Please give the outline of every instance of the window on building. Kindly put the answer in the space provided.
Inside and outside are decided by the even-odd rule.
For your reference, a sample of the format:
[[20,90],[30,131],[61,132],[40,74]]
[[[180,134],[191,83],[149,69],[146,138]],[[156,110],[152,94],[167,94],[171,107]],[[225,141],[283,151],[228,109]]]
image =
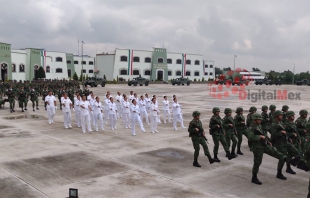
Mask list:
[[94,62],[93,61],[89,61],[89,65],[94,65]]
[[172,59],[167,59],[167,64],[172,64]]
[[56,62],[63,62],[63,59],[60,57],[56,57],[55,61],[56,59]]
[[158,63],[163,63],[164,62],[163,58],[158,58]]
[[191,72],[190,71],[186,71],[185,77],[186,76],[191,76]]
[[172,71],[170,70],[168,70],[168,76],[172,76]]
[[86,61],[82,61],[82,64],[85,65],[86,65]]
[[20,66],[19,64],[19,72],[25,72],[25,65],[21,64]]
[[194,76],[200,76],[200,72],[199,71],[195,71],[194,74]]
[[205,75],[208,75],[208,72],[205,72]]
[[127,69],[123,69],[121,70],[120,71],[120,75],[127,75]]
[[94,71],[93,70],[89,70],[88,74],[89,73],[94,73]]
[[16,72],[16,65],[14,64],[12,64],[12,72]]
[[139,70],[133,70],[133,75],[140,75],[140,74]]
[[213,68],[213,65],[210,65],[210,68]]
[[151,63],[151,58],[147,57],[145,59],[145,63]]
[[127,56],[121,56],[120,59],[121,62],[127,62],[128,60],[127,61]]
[[79,62],[78,61],[74,61],[74,64],[79,64]]
[[205,68],[208,68],[208,65],[205,65]]
[[46,73],[50,73],[50,66],[47,66],[46,69]]
[[83,73],[86,73],[86,71],[87,70],[83,69]]
[[63,73],[63,70],[61,68],[57,68],[56,71],[56,73]]
[[181,71],[176,71],[176,76],[181,76],[182,75]]
[[134,57],[133,60],[133,62],[140,62],[140,58],[138,57]]
[[186,60],[186,64],[189,65],[191,65],[191,60]]
[[149,75],[147,76],[151,75],[151,71],[149,70],[145,70],[144,73],[144,75]]
[[213,73],[211,71],[209,75],[213,75]]
[[177,59],[176,62],[176,64],[182,64],[182,60],[181,59]]
[[195,63],[195,65],[200,65],[200,61],[198,60],[196,60]]
[[71,64],[72,63],[71,60],[67,60],[67,64]]

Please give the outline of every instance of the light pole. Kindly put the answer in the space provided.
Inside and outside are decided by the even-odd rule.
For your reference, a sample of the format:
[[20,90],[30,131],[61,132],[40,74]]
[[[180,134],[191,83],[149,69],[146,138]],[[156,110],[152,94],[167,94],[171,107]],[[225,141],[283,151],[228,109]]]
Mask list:
[[81,41],[82,51],[82,68],[81,72],[82,76],[82,82],[84,80],[84,76],[83,67],[83,44],[85,44],[85,42],[83,41]]
[[295,64],[293,63],[294,64],[293,71],[293,77],[292,84],[294,84],[294,80],[295,70]]
[[234,55],[234,71],[235,69],[235,59],[237,56],[238,55]]

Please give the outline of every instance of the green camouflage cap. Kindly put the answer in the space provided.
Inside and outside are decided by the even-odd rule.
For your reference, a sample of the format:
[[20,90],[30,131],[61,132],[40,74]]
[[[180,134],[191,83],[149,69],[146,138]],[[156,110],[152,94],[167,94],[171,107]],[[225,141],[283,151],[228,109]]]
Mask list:
[[239,107],[236,109],[236,113],[239,113],[243,111],[243,108]]
[[256,113],[252,115],[252,119],[255,120],[262,120],[262,115],[257,113]]
[[276,108],[276,106],[274,105],[270,105],[269,108],[269,110],[275,110]]
[[226,114],[230,112],[231,114],[232,110],[231,108],[225,108],[224,113]]
[[218,107],[214,107],[212,111],[213,113],[218,112],[220,112],[220,109]]
[[283,115],[283,112],[279,110],[276,110],[273,115],[274,118],[280,115]]
[[253,106],[252,107],[251,106],[249,110],[250,112],[257,111],[257,108]]
[[288,112],[287,111],[285,115],[287,116],[285,117],[289,117],[295,115],[294,111],[289,111]]
[[308,114],[308,111],[304,109],[302,110],[300,110],[299,115],[303,115]]
[[198,111],[194,111],[192,114],[193,118],[194,117],[201,115],[202,114]]
[[264,111],[264,110],[268,110],[268,106],[264,105],[265,106],[262,106],[261,110]]
[[286,105],[283,105],[282,110],[283,111],[288,110],[290,108]]

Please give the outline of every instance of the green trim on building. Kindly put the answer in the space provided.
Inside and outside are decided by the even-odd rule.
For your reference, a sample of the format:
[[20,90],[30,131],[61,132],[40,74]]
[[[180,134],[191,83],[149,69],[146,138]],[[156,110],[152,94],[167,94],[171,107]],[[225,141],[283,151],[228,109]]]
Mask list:
[[5,79],[12,80],[12,68],[11,51],[11,45],[9,44],[4,43],[0,43],[0,65],[2,66],[4,63],[7,67],[6,66],[6,71],[1,68],[0,69],[0,80],[3,80],[1,79],[2,75],[2,72],[5,72]]
[[42,66],[41,54],[41,50],[39,49],[26,49],[27,53],[27,64],[25,65],[26,69],[25,67],[26,76],[26,80],[33,80],[35,76],[34,74],[35,68],[35,66],[39,66],[38,67]]
[[[154,48],[152,61],[151,78],[150,80],[156,80],[161,77],[159,76],[162,75],[162,80],[167,81],[168,81],[168,75],[167,58],[167,52],[165,48]],[[161,58],[163,59],[163,63],[158,63],[158,59]]]
[[[68,73],[68,77],[71,77],[72,78],[75,72],[74,62],[73,55],[74,54],[70,54],[66,53],[67,68]],[[69,76],[69,70],[71,70],[71,76]],[[68,61],[71,61],[71,63],[68,63]]]

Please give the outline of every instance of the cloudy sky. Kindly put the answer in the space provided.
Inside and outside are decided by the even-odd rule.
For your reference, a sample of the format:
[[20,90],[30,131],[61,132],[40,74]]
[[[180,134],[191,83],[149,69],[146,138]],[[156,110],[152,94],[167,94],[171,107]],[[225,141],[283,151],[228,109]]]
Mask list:
[[295,62],[297,72],[310,70],[310,11],[310,1],[274,0],[174,0],[43,0],[0,0],[2,7],[0,18],[0,42],[11,43],[13,48],[30,47],[38,47],[54,51],[63,51],[78,54],[78,38],[85,41],[84,50],[86,54],[93,56],[104,51],[112,51],[116,48],[123,48],[151,50],[153,46],[160,47],[164,46],[171,52],[202,54],[205,60],[214,60],[217,67],[234,67],[234,55],[237,55],[236,62],[236,67],[249,69],[255,66],[266,71],[273,69],[277,71],[292,70]]

